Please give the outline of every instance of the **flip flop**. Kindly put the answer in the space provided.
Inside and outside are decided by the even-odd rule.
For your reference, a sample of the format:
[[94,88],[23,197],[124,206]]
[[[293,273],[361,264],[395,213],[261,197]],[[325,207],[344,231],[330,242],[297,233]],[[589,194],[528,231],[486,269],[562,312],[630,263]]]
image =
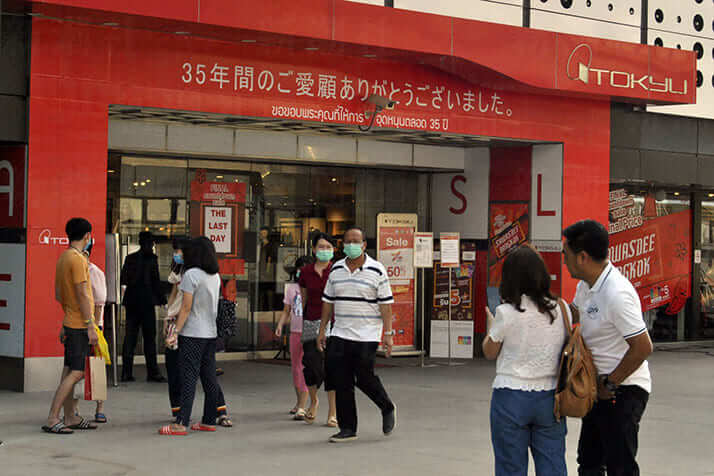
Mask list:
[[205,425],[201,423],[195,423],[195,424],[191,426],[191,430],[195,431],[214,432],[216,431],[216,428],[212,426]]
[[293,407],[289,412],[290,415],[295,415],[298,411],[299,410],[298,407]]
[[233,423],[230,418],[226,415],[223,415],[219,417],[217,422],[219,426],[221,426],[227,428],[233,427]]
[[108,420],[105,414],[101,413],[96,413],[95,416],[95,422],[98,423],[106,423],[109,421]]
[[172,429],[170,425],[165,425],[158,430],[159,435],[174,436],[183,436],[187,435],[187,431],[185,430],[181,431]]
[[76,424],[72,425],[69,425],[68,428],[75,430],[96,430],[98,427],[94,425],[88,420],[81,418],[80,422]]
[[62,435],[72,434],[75,432],[68,428],[64,423],[60,421],[54,425],[50,427],[51,426],[42,426],[42,430],[46,432],[51,434]]
[[338,426],[338,421],[336,417],[329,417],[326,423],[326,426],[329,427],[334,428]]
[[306,410],[301,408],[297,410],[293,417],[294,420],[300,421],[304,420],[306,416]]
[[307,412],[304,417],[304,421],[308,424],[312,425],[315,421],[316,419],[316,415],[312,414],[311,412]]

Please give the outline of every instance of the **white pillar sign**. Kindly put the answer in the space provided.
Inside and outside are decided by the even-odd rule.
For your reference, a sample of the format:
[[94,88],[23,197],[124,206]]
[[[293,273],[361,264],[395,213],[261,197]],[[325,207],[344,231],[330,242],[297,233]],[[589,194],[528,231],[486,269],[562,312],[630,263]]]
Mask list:
[[231,253],[232,221],[232,208],[228,207],[205,207],[204,224],[204,235],[208,237],[214,244],[217,253],[221,253],[226,254]]

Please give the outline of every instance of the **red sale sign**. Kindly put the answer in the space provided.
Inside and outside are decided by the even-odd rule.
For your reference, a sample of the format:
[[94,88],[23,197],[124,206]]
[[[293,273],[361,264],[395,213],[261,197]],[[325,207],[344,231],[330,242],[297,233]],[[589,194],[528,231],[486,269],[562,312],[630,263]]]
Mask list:
[[394,298],[393,310],[393,328],[396,332],[393,344],[397,347],[413,347],[415,342],[415,284],[414,259],[414,236],[416,229],[416,215],[408,214],[380,214],[378,230],[378,259],[386,268]]
[[676,213],[649,219],[645,217],[641,226],[610,235],[609,257],[611,262],[630,280],[637,290],[641,300],[643,312],[669,304],[666,310],[667,314],[675,314],[680,310],[691,293],[691,210]]

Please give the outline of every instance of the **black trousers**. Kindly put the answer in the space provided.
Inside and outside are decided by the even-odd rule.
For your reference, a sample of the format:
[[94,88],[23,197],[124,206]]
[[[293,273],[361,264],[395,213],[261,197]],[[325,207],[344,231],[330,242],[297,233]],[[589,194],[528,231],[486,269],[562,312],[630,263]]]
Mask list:
[[311,340],[303,343],[303,357],[302,361],[303,365],[303,372],[305,380],[307,386],[314,386],[318,388],[320,387],[325,379],[325,370],[324,357],[323,353],[318,350],[317,345],[317,340]]
[[140,308],[126,308],[126,316],[125,337],[123,347],[123,360],[122,375],[126,377],[133,376],[133,359],[140,329],[143,336],[143,345],[147,368],[147,376],[160,374],[157,362],[156,335],[156,319],[154,307],[152,305]]
[[599,400],[588,414],[583,418],[578,448],[578,475],[585,476],[639,476],[640,472],[636,460],[639,424],[648,402],[649,394],[639,386],[621,386],[617,391],[614,403],[609,400]]
[[181,403],[177,422],[185,426],[189,426],[194,401],[197,381],[200,378],[204,393],[204,406],[202,424],[216,425],[218,403],[222,393],[216,377],[216,363],[215,356],[216,342],[215,338],[210,339],[179,336],[178,362],[179,366],[179,377],[181,384]]
[[374,372],[374,367],[376,358],[377,342],[363,342],[353,341],[332,336],[329,343],[327,368],[335,385],[336,395],[337,417],[340,429],[345,430],[357,431],[357,413],[354,389],[355,385],[373,401],[380,409],[383,415],[394,410],[394,405],[391,401],[379,378]]
[[[173,350],[166,347],[165,354],[166,367],[169,392],[169,399],[173,416],[178,417],[181,407],[181,398],[182,384],[180,379],[179,362],[179,349]],[[217,403],[217,416],[227,415],[227,408],[224,395],[219,384],[218,391],[219,391]]]

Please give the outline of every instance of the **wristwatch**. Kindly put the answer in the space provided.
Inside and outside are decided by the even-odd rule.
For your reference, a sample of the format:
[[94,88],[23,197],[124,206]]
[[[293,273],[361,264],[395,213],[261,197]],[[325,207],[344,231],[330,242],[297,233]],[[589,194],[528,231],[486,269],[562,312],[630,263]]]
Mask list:
[[607,390],[611,392],[615,392],[617,390],[618,386],[618,385],[614,383],[609,380],[609,375],[605,375],[603,383]]
[[394,336],[396,335],[396,331],[393,329],[390,331],[388,331],[383,334],[386,336]]

